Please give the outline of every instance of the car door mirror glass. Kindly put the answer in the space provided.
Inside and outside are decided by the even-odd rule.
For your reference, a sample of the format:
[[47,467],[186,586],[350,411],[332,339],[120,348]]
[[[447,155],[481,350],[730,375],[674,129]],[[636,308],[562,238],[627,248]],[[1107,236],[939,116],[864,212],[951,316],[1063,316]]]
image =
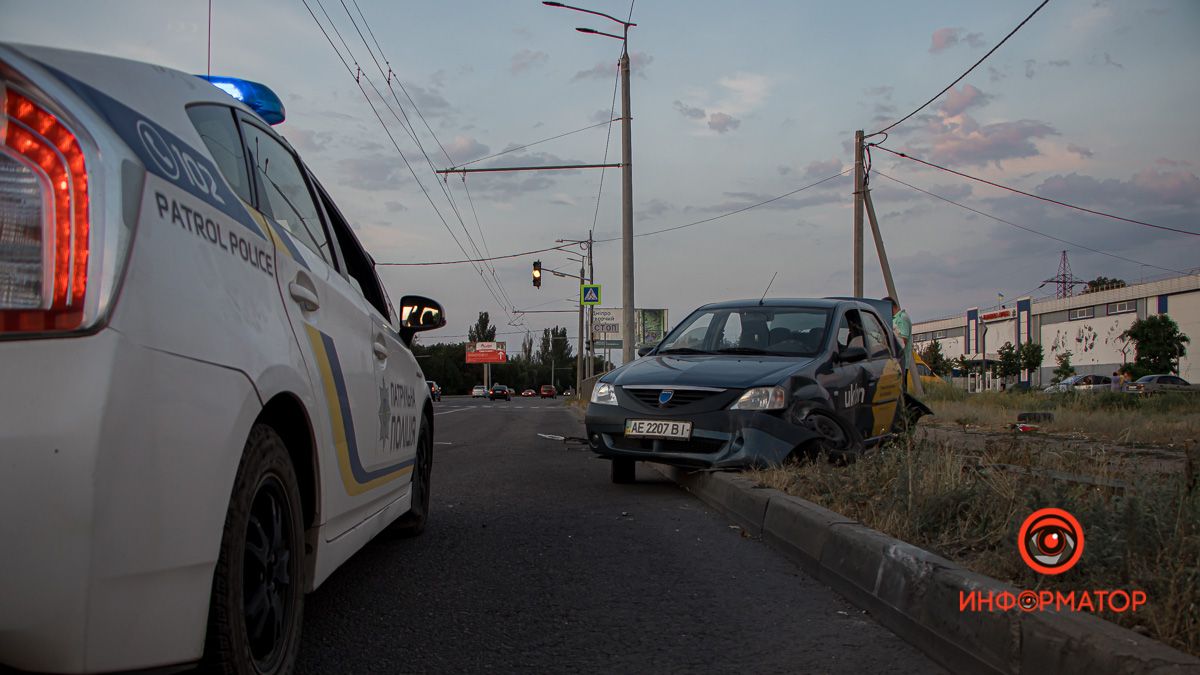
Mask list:
[[431,299],[421,296],[410,295],[402,298],[400,304],[400,323],[402,330],[413,333],[437,329],[446,325],[445,312],[439,303]]

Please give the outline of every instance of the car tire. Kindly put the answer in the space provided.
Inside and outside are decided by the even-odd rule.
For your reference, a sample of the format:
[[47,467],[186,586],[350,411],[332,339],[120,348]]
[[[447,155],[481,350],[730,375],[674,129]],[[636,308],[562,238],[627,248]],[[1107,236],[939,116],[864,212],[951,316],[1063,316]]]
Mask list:
[[236,477],[226,517],[212,590],[204,659],[211,671],[228,675],[290,673],[294,667],[299,648],[304,595],[304,532],[301,517],[302,504],[295,470],[281,436],[269,426],[257,424],[251,430]]
[[396,520],[390,528],[393,533],[402,537],[416,537],[424,532],[430,511],[431,479],[433,456],[433,446],[428,424],[423,421],[418,437],[418,444],[412,480],[412,497],[410,511]]
[[824,455],[833,464],[847,464],[855,461],[862,451],[862,444],[858,434],[831,415],[813,411],[804,420],[802,424],[821,435],[817,438],[806,443],[793,453],[795,459],[815,460]]
[[636,482],[636,464],[635,460],[627,458],[611,458],[611,482],[617,484],[630,484]]

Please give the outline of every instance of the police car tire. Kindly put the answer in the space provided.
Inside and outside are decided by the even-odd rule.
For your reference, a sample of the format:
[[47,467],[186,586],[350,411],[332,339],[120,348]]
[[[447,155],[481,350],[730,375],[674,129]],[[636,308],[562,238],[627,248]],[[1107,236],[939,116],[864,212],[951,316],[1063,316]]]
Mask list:
[[[299,648],[304,595],[303,530],[298,482],[290,457],[280,436],[269,426],[257,424],[251,430],[238,471],[226,519],[213,586],[204,661],[210,671],[230,675],[289,673],[293,670]],[[290,555],[286,565],[289,584],[283,598],[287,604],[281,624],[282,640],[269,653],[268,664],[257,664],[253,655],[245,611],[243,578],[247,553],[247,536],[256,501],[265,489],[270,491],[273,502],[287,511],[278,521],[290,534]]]
[[391,529],[396,534],[403,537],[413,537],[422,534],[425,528],[430,510],[431,474],[433,457],[432,442],[427,423],[423,422],[420,430],[416,460],[413,472],[413,496],[410,511],[396,520]]
[[630,484],[636,482],[636,464],[635,460],[627,458],[613,458],[611,461],[611,481],[616,484]]

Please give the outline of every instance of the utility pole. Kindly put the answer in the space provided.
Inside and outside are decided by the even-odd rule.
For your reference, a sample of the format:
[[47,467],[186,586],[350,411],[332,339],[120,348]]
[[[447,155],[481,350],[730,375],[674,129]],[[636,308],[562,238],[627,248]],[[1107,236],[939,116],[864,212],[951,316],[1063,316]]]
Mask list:
[[576,374],[577,378],[576,391],[581,391],[584,377],[584,361],[586,358],[584,336],[584,321],[585,307],[582,296],[582,287],[585,277],[585,268],[584,261],[581,257],[580,261],[581,297],[579,298],[578,329],[577,338],[578,346],[576,358]]
[[854,149],[854,202],[853,225],[853,297],[863,297],[863,228],[865,173],[864,168],[864,133],[861,129],[855,132]]
[[630,363],[634,358],[635,307],[634,288],[632,166],[631,132],[630,71],[630,64],[626,41],[619,63],[622,92],[622,296],[623,313],[622,330],[623,346],[622,357],[623,363]]

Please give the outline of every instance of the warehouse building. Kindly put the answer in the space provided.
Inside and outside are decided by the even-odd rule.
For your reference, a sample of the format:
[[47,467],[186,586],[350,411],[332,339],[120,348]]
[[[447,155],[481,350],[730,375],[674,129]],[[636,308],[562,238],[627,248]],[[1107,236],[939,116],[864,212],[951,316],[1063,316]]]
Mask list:
[[[972,362],[997,360],[997,350],[1008,341],[1017,346],[1031,341],[1043,344],[1044,358],[1041,369],[1025,381],[1034,388],[1050,383],[1058,354],[1071,351],[1071,363],[1079,374],[1110,374],[1122,365],[1135,359],[1134,345],[1119,336],[1138,319],[1158,314],[1167,314],[1177,323],[1181,332],[1191,338],[1187,354],[1180,362],[1180,376],[1192,383],[1200,383],[1200,274],[1191,274],[1060,298],[1034,299],[1027,297],[988,309],[972,307],[959,316],[913,323],[914,348],[923,349],[931,340],[938,340],[945,356],[952,360],[964,355]],[[1000,384],[989,379],[983,386],[995,388]],[[971,389],[981,385],[971,381]]]

